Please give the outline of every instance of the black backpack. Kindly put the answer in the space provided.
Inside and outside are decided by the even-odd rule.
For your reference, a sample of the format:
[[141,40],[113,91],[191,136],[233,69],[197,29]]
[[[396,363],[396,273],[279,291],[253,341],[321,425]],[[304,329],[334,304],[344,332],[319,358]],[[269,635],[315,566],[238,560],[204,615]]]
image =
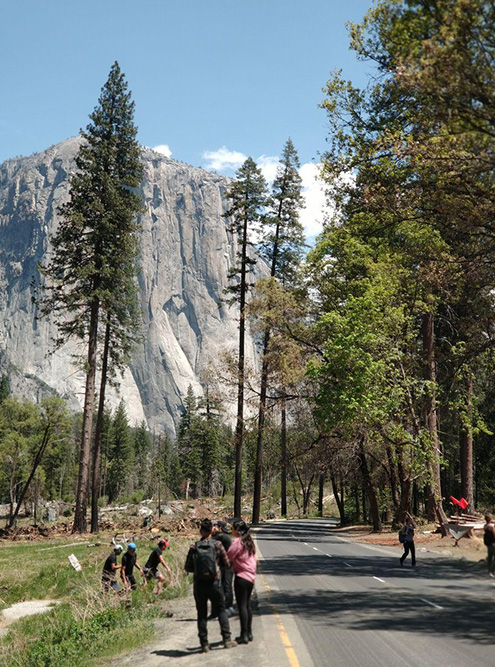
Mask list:
[[218,568],[217,561],[217,548],[214,541],[210,539],[198,541],[195,546],[195,552],[193,557],[194,567],[194,574],[197,581],[202,582],[212,582],[216,580]]

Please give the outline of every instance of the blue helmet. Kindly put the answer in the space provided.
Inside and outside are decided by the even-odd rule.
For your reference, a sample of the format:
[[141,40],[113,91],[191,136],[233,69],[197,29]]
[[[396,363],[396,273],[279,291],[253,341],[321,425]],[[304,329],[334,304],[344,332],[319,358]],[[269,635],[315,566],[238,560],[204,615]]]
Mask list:
[[136,547],[136,544],[131,542],[131,543],[128,544],[128,549],[134,549],[135,551]]

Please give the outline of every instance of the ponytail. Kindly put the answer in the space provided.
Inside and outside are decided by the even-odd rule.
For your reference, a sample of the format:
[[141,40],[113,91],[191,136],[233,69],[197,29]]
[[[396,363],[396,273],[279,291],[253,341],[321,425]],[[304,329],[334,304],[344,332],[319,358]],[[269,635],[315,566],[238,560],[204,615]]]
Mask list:
[[250,532],[249,528],[245,522],[241,520],[233,522],[233,527],[239,534],[241,542],[243,546],[247,550],[250,555],[255,555],[256,551],[255,545]]

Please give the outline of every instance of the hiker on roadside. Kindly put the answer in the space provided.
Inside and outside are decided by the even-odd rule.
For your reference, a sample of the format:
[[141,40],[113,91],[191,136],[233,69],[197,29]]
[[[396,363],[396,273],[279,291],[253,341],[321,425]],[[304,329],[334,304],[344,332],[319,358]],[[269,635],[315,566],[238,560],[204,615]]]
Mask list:
[[171,575],[172,571],[163,558],[163,551],[170,545],[165,539],[160,539],[156,548],[151,553],[143,569],[143,574],[147,583],[153,578],[156,582],[153,594],[158,595],[161,593],[165,579],[164,575],[158,570],[159,563],[165,568],[169,575]]
[[495,577],[495,526],[492,522],[492,517],[489,513],[484,516],[486,524],[483,526],[484,534],[483,540],[487,550],[487,560],[488,572],[490,577]]
[[400,558],[400,565],[402,566],[409,553],[411,553],[411,563],[412,567],[416,566],[414,538],[414,533],[415,525],[410,514],[406,512],[405,522],[401,530],[402,542],[404,549],[404,554]]
[[231,561],[232,569],[235,574],[234,589],[240,620],[240,636],[235,639],[238,644],[245,644],[253,640],[252,629],[252,618],[251,597],[256,577],[256,570],[257,562],[255,545],[247,525],[244,521],[238,520],[233,523],[233,533],[235,538],[229,550],[229,557]]
[[106,593],[113,589],[118,596],[121,590],[116,579],[116,571],[122,568],[122,566],[117,564],[117,557],[122,553],[123,549],[122,545],[117,544],[114,547],[112,552],[105,561],[102,574],[102,580],[101,578],[103,592]]
[[[220,564],[221,574],[221,582],[225,600],[225,606],[228,617],[232,616],[234,612],[233,607],[233,573],[230,567],[225,567]],[[213,529],[212,534],[214,539],[219,541],[222,545],[227,553],[228,553],[232,540],[229,534],[226,522],[222,521],[217,521],[213,523]],[[212,612],[208,619],[216,618],[218,615],[216,610],[212,608]]]
[[137,584],[133,572],[134,566],[139,571],[144,579],[144,574],[142,569],[137,562],[136,545],[132,542],[128,544],[127,552],[123,554],[121,564],[121,577],[125,590],[137,590]]
[[230,564],[226,551],[220,541],[212,539],[212,521],[204,518],[200,525],[200,531],[201,539],[191,546],[187,555],[185,566],[185,571],[194,573],[194,596],[196,604],[197,614],[198,634],[202,652],[207,653],[211,649],[208,642],[207,613],[208,600],[210,600],[213,609],[217,611],[224,647],[226,649],[236,646],[236,642],[232,640],[221,581],[221,566],[228,568]]

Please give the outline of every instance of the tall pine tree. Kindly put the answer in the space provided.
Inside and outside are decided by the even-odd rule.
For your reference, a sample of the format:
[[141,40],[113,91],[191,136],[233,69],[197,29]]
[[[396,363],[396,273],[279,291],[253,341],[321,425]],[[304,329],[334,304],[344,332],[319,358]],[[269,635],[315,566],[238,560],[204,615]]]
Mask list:
[[[44,313],[54,313],[59,327],[59,344],[65,343],[68,338],[75,337],[87,341],[86,382],[75,516],[73,532],[86,532],[96,372],[98,356],[100,321],[104,317],[107,355],[107,367],[103,371],[100,406],[102,413],[108,358],[118,365],[122,363],[136,332],[136,303],[133,277],[135,273],[137,214],[141,207],[141,199],[134,189],[139,185],[142,173],[136,136],[137,129],[133,122],[134,104],[119,66],[115,61],[85,132],[80,132],[83,139],[76,161],[77,170],[70,183],[70,199],[60,210],[62,220],[52,240],[54,250],[50,261],[44,268],[49,290],[43,309]],[[94,457],[94,468],[99,471],[99,452]],[[97,494],[99,485],[98,478],[92,482]]]
[[[270,276],[284,284],[290,284],[294,279],[303,253],[304,243],[303,228],[298,215],[303,206],[302,181],[299,172],[300,162],[291,138],[285,144],[276,177],[273,183],[271,210],[265,219],[265,233],[261,251],[270,264]],[[263,341],[261,377],[254,487],[252,523],[259,523],[260,515],[263,460],[263,434],[266,408],[269,368],[267,353],[270,339],[270,330],[268,326],[264,332]]]
[[242,458],[244,427],[245,351],[246,309],[246,298],[250,287],[249,274],[256,261],[249,251],[251,234],[260,227],[265,208],[269,202],[267,184],[260,170],[252,158],[248,158],[237,172],[236,177],[225,195],[231,203],[224,216],[231,218],[231,231],[237,234],[238,251],[236,265],[230,269],[230,278],[234,281],[228,290],[232,295],[232,302],[239,303],[239,344],[237,370],[237,414],[235,436],[235,451],[236,455],[235,468],[234,515],[241,516],[242,474]]

